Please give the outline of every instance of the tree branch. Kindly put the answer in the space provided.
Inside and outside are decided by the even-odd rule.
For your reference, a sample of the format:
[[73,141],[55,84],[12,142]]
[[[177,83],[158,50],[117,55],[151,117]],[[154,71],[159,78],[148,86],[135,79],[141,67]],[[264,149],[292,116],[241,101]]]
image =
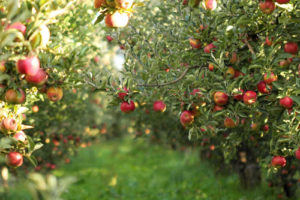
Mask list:
[[245,44],[247,45],[252,55],[255,56],[255,53],[252,46],[250,44],[247,39],[247,35],[246,34],[246,39],[244,39]]
[[139,84],[136,86],[151,87],[158,87],[165,86],[177,83],[178,82],[184,78],[188,72],[189,70],[197,68],[201,68],[204,66],[193,66],[186,68],[182,74],[176,79],[172,81],[164,83],[158,84],[159,83],[155,84]]

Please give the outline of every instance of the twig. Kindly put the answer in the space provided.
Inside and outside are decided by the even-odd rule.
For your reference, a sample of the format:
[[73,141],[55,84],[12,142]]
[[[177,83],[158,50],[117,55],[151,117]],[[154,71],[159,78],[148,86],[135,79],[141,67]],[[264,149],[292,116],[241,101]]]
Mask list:
[[251,45],[250,44],[247,39],[247,35],[246,34],[246,39],[244,39],[244,41],[248,47],[252,55],[255,56],[255,53]]
[[186,68],[182,74],[176,79],[172,81],[164,83],[158,84],[159,83],[155,84],[139,84],[136,86],[151,87],[158,87],[165,86],[177,83],[178,82],[184,78],[188,72],[189,70],[197,68],[201,68],[204,66],[194,66]]

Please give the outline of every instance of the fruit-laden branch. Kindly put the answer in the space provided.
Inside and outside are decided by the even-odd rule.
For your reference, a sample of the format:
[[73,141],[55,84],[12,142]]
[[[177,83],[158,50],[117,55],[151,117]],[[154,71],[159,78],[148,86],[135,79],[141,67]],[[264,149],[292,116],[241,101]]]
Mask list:
[[182,74],[176,79],[172,81],[164,83],[158,84],[159,83],[155,84],[139,84],[136,86],[151,87],[158,87],[165,86],[177,83],[178,82],[184,78],[188,72],[189,70],[197,68],[201,68],[204,66],[193,66],[186,68]]

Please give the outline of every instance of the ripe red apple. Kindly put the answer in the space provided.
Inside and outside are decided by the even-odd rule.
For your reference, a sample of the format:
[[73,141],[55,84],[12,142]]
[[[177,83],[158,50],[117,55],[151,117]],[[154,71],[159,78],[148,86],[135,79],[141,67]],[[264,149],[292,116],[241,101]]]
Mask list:
[[279,102],[282,107],[287,108],[291,108],[293,105],[293,101],[290,97],[286,96],[286,97],[281,98]]
[[213,109],[214,112],[223,110],[224,108],[224,107],[217,105],[215,105]]
[[25,77],[27,82],[35,85],[41,85],[45,84],[46,80],[47,82],[48,76],[47,74],[41,67],[36,74],[31,76],[32,75],[26,75],[26,77]]
[[6,163],[10,166],[14,167],[18,167],[22,165],[23,163],[23,158],[22,154],[21,154],[17,152],[11,152],[7,154],[6,159]]
[[14,104],[17,96],[17,91],[16,91],[12,89],[8,89],[5,94],[5,100],[7,103],[11,103]]
[[300,160],[300,146],[296,151],[295,153],[296,159]]
[[234,122],[234,120],[228,117],[226,117],[224,121],[224,126],[227,128],[233,128],[237,126],[237,124],[238,123]]
[[194,114],[193,116],[192,112],[188,111],[183,111],[180,116],[180,121],[183,126],[187,126],[193,123],[194,119]]
[[266,132],[269,131],[269,127],[266,123],[266,125],[264,125],[262,129],[264,129],[262,130]]
[[33,48],[34,46],[34,48],[39,46],[44,47],[46,46],[50,39],[50,31],[46,25],[41,25],[39,29],[40,31],[32,38],[30,42],[32,46]]
[[100,59],[99,56],[95,56],[94,58],[94,62],[97,63],[101,60]]
[[163,101],[159,100],[157,102],[156,100],[153,104],[153,110],[156,112],[164,112],[166,109],[166,105]]
[[129,103],[125,101],[121,103],[120,108],[122,112],[127,113],[133,112],[135,109],[135,105],[133,101],[129,101],[131,102]]
[[293,42],[290,42],[286,43],[284,47],[284,51],[287,53],[293,54],[297,54],[298,50],[299,50],[298,45],[297,43]]
[[127,9],[131,8],[133,4],[133,0],[115,0],[115,2],[116,6],[120,8]]
[[242,72],[238,70],[235,70],[234,73],[234,78],[238,78],[239,76],[243,76],[246,75]]
[[272,72],[270,73],[265,73],[264,76],[264,82],[268,84],[270,84],[275,81],[277,81],[277,76]]
[[217,6],[217,1],[215,0],[205,0],[205,8],[208,10],[215,10]]
[[274,156],[272,159],[272,166],[279,166],[284,167],[286,164],[286,159],[282,156]]
[[226,93],[222,92],[218,92],[220,91],[216,92],[215,92],[214,96],[214,100],[215,104],[222,106],[223,105],[227,104],[228,100],[228,95]]
[[188,5],[188,1],[190,0],[183,0],[182,4],[184,5]]
[[16,133],[13,137],[18,141],[25,142],[26,140],[26,134],[22,131],[20,131]]
[[119,28],[124,27],[128,24],[129,20],[129,17],[127,13],[122,13],[118,11],[113,12],[115,13],[110,14],[110,13],[106,15],[105,22],[105,23],[107,27],[114,27],[116,28],[121,27]]
[[201,48],[201,44],[200,40],[191,38],[189,38],[189,42],[192,47],[192,48],[197,49]]
[[268,14],[274,13],[272,12],[275,10],[275,6],[276,7],[274,2],[272,1],[274,0],[266,0],[263,2],[262,0],[259,4],[260,9],[263,13]]
[[11,118],[6,118],[2,120],[1,124],[1,128],[7,131],[16,131],[18,126],[17,121],[15,119]]
[[33,56],[30,57],[25,57],[27,58],[23,59],[18,60],[17,65],[17,71],[21,74],[31,75],[32,76],[39,72],[40,66],[40,62],[38,58],[39,57]]
[[243,99],[244,91],[243,89],[239,88],[235,88],[233,91],[233,98],[237,100],[242,100]]
[[26,98],[25,92],[21,89],[19,88],[17,91],[13,89],[8,89],[5,94],[5,101],[12,104],[21,104],[25,102]]
[[245,92],[245,93],[243,97],[243,100],[245,104],[250,105],[255,103],[256,102],[256,98],[257,98],[256,92],[252,91],[249,91]]
[[272,40],[271,41],[267,35],[265,42],[266,45],[268,46],[272,46],[273,43]]
[[63,92],[62,88],[58,87],[51,87],[47,89],[47,96],[50,101],[54,101],[55,102],[61,100],[63,96]]
[[206,53],[210,53],[212,50],[212,52],[216,51],[211,49],[216,48],[216,46],[212,43],[209,44],[204,47],[204,52]]
[[15,29],[19,31],[25,36],[26,30],[26,26],[23,24],[19,22],[14,22],[16,23],[11,24],[6,27],[6,30],[13,29]]
[[106,4],[106,0],[94,0],[94,7],[97,9],[105,5]]
[[208,66],[208,68],[211,72],[212,71],[214,70],[214,66],[211,62]]
[[289,3],[290,0],[276,0],[276,2],[280,4],[284,4]]
[[7,62],[3,61],[0,61],[0,72],[2,72],[2,73],[6,71],[6,68],[5,63]]
[[272,85],[267,85],[264,81],[260,81],[257,85],[258,91],[264,94],[266,94],[270,93],[272,89]]
[[110,42],[114,39],[110,36],[106,36],[107,41]]

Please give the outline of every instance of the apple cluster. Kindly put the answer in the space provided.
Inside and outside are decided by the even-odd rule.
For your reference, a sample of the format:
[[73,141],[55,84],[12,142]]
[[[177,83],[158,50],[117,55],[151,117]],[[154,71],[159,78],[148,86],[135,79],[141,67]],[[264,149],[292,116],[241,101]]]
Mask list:
[[94,6],[96,9],[100,9],[100,11],[101,15],[98,17],[104,18],[105,15],[105,23],[107,27],[114,28],[120,28],[124,27],[128,24],[129,20],[132,15],[132,8],[134,5],[134,0],[94,0]]

